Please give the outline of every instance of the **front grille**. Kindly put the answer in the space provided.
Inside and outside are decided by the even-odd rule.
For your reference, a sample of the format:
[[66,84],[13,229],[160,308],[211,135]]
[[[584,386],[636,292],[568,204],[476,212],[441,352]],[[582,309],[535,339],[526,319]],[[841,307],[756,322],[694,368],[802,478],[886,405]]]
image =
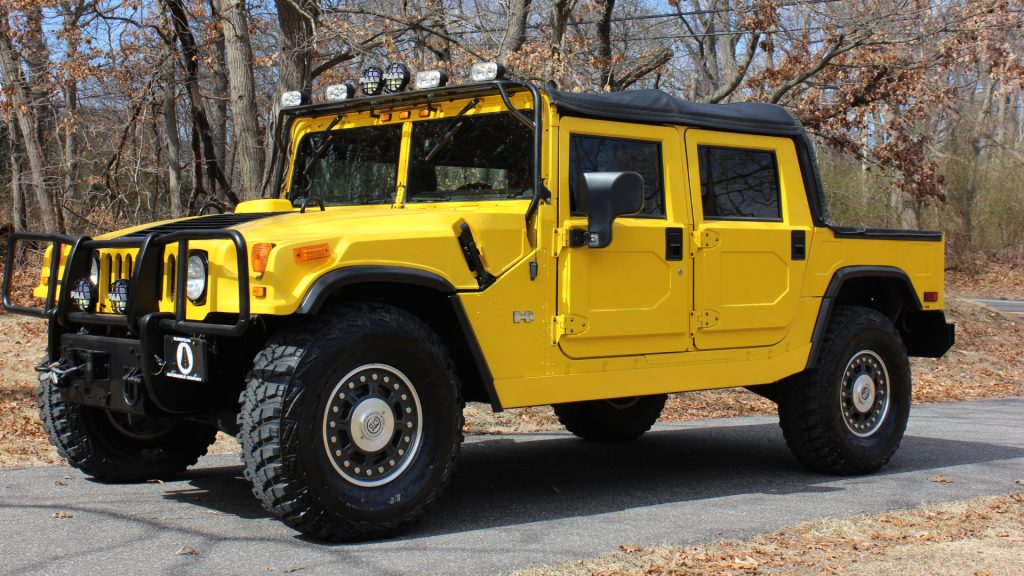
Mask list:
[[271,212],[265,213],[221,214],[191,218],[162,224],[148,228],[141,229],[122,236],[122,238],[139,238],[144,237],[152,233],[165,234],[182,231],[191,231],[225,229],[245,223],[282,214]]

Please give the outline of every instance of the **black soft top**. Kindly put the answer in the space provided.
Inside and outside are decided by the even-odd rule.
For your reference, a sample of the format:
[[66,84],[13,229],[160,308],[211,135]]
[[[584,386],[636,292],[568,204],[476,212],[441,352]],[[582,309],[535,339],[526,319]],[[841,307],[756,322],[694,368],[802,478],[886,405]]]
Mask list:
[[688,102],[659,90],[647,89],[595,94],[548,91],[551,102],[558,107],[559,112],[564,115],[652,124],[675,124],[703,128],[775,136],[804,136],[803,128],[799,121],[784,108],[774,104],[760,103],[706,104]]

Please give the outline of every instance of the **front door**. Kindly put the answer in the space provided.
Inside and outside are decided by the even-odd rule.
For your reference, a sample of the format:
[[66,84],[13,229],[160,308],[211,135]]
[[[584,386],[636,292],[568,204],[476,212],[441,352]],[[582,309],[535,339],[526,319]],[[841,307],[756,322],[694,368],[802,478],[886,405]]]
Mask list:
[[573,358],[611,357],[686,351],[689,343],[688,325],[691,297],[691,276],[688,227],[689,213],[681,162],[680,130],[664,127],[643,127],[640,137],[636,125],[564,117],[560,126],[559,163],[560,215],[562,231],[587,229],[587,216],[576,209],[575,190],[580,173],[637,171],[644,179],[644,206],[639,213],[615,219],[610,246],[599,249],[577,246],[562,246],[559,255],[559,310],[556,319],[556,337],[562,353]]
[[806,199],[793,144],[790,139],[691,130],[686,131],[686,155],[696,221],[694,275],[694,347],[699,350],[769,346],[780,342],[790,330],[798,303],[810,231],[805,215]]

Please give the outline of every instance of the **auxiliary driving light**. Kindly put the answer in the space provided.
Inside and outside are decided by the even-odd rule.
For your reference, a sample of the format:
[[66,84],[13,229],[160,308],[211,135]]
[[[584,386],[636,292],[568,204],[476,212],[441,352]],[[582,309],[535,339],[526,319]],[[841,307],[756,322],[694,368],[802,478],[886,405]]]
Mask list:
[[286,108],[289,107],[294,107],[302,105],[306,101],[305,94],[301,91],[287,91],[281,94],[281,106]]
[[350,82],[346,82],[341,84],[328,85],[325,90],[325,101],[341,101],[351,99],[355,94],[355,86]]
[[89,281],[94,287],[98,285],[99,281],[100,269],[100,263],[99,258],[97,254],[93,253],[92,258],[91,267],[89,277]]
[[378,67],[372,66],[363,70],[359,83],[360,88],[365,95],[371,96],[380,94],[383,87],[382,83],[383,77],[383,71]]
[[415,88],[418,90],[445,86],[448,81],[448,76],[444,71],[438,70],[431,70],[418,72],[415,77]]
[[410,77],[410,72],[407,66],[401,63],[392,63],[387,68],[383,76],[384,84],[384,91],[387,93],[394,93],[401,92],[408,84]]
[[187,271],[186,294],[190,301],[197,305],[203,298],[207,289],[208,263],[205,254],[198,252],[190,255],[187,261]]
[[503,78],[505,73],[505,67],[502,63],[496,62],[480,62],[472,66],[470,74],[471,78],[474,82],[481,82],[493,80],[499,80]]
[[72,286],[70,293],[70,300],[73,305],[80,310],[86,312],[91,310],[95,304],[96,294],[95,285],[86,278],[79,278]]
[[120,279],[111,284],[108,294],[108,298],[113,312],[117,314],[124,314],[127,308],[129,293],[129,281],[125,279]]

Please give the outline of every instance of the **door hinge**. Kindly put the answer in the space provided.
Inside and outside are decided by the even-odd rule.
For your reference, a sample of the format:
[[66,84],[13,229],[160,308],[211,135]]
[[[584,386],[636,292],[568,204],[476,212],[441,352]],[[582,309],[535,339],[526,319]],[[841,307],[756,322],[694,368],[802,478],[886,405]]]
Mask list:
[[556,342],[563,336],[570,335],[576,335],[586,331],[588,324],[587,319],[581,316],[575,315],[558,315],[553,318],[552,327],[553,325],[553,341]]
[[555,236],[555,251],[554,256],[557,256],[559,251],[563,248],[568,247],[579,247],[587,245],[587,230],[583,228],[557,228],[554,230]]
[[694,242],[699,248],[704,249],[714,248],[720,244],[720,234],[712,230],[705,229],[694,232]]
[[709,309],[704,310],[698,310],[692,311],[690,316],[691,332],[693,332],[700,328],[707,328],[717,325],[719,321],[719,315],[717,311]]

